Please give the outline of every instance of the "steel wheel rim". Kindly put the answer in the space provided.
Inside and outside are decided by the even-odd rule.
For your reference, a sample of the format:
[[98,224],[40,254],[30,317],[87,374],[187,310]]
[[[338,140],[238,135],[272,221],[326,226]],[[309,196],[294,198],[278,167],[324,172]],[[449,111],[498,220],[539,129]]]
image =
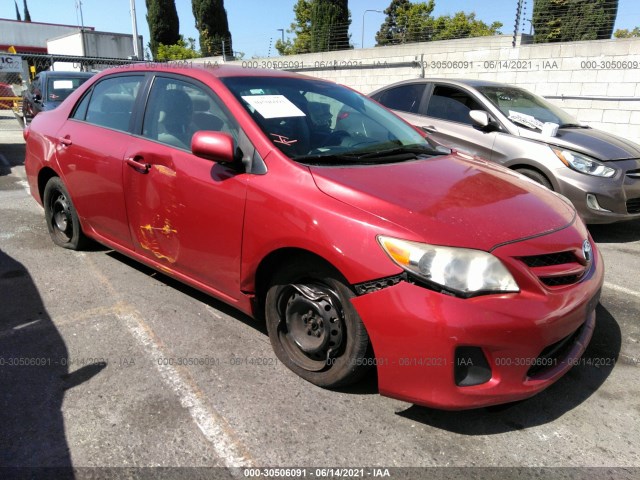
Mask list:
[[344,349],[345,340],[344,321],[344,311],[337,295],[328,286],[315,284],[293,284],[285,287],[280,294],[278,300],[278,315],[280,320],[278,328],[278,335],[282,346],[292,361],[299,367],[309,371],[319,371],[325,369]]
[[50,222],[55,235],[62,240],[66,242],[70,241],[73,236],[73,220],[69,202],[65,194],[57,190],[51,200],[51,210],[52,214]]

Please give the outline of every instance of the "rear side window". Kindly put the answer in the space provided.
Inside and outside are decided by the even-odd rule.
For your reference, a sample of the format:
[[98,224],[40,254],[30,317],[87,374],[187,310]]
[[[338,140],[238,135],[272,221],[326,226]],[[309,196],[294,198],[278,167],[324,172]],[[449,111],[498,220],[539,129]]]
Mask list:
[[435,87],[427,108],[426,115],[432,117],[470,125],[472,125],[472,121],[469,115],[470,110],[485,110],[482,106],[467,93],[457,88],[453,87],[439,85]]
[[404,85],[387,90],[374,97],[374,99],[386,107],[392,109],[412,113],[418,113],[421,100],[426,86],[423,84],[410,84],[408,85]]
[[122,131],[128,131],[136,97],[144,79],[144,76],[119,76],[105,79],[96,84],[91,95],[83,97],[74,114],[74,118],[83,119],[78,116],[83,114],[84,107],[83,103],[89,99],[84,120],[89,123],[100,126]]

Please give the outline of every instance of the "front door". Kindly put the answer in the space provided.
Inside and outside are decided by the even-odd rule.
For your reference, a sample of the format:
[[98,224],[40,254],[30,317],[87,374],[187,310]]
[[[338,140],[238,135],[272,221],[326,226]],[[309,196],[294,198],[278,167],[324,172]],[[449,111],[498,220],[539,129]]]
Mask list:
[[470,94],[459,88],[447,85],[435,84],[425,109],[421,109],[422,122],[418,125],[426,131],[437,141],[443,144],[474,156],[479,156],[488,160],[492,158],[492,151],[497,132],[493,131],[486,132],[474,127],[468,112],[472,110],[485,110],[480,103],[473,98]]
[[238,142],[239,129],[235,121],[208,87],[176,76],[155,76],[149,94],[140,135],[125,151],[124,179],[126,203],[131,233],[136,251],[171,271],[183,274],[216,290],[224,296],[230,296],[239,290],[240,263],[242,232],[248,175],[230,166],[194,156],[190,150],[191,137],[197,130],[213,130],[229,133]]

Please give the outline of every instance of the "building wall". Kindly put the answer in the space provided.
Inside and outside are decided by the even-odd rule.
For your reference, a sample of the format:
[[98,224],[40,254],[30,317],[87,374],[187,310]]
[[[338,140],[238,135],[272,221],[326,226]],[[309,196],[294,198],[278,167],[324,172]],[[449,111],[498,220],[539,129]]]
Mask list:
[[[58,37],[76,32],[80,29],[76,26],[61,25],[37,22],[21,22],[14,20],[4,19],[0,19],[0,44],[8,46],[13,46],[20,52],[27,53],[45,51],[48,39]],[[93,27],[84,27],[88,30],[93,30]]]
[[589,125],[620,135],[640,144],[640,38],[604,40],[532,45],[528,36],[519,37],[514,48],[511,36],[495,36],[362,49],[230,62],[249,68],[285,68],[342,83],[365,93],[397,81],[421,77],[442,78],[477,78],[519,85],[545,97]]

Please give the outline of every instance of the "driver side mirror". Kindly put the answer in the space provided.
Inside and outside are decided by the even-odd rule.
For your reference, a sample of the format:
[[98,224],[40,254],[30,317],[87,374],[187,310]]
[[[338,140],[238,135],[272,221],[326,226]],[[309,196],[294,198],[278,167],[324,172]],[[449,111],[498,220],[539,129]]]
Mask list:
[[215,161],[219,163],[231,163],[235,162],[234,147],[234,139],[228,134],[215,131],[197,131],[193,136],[191,142],[191,150],[193,154],[199,157]]
[[487,131],[495,128],[496,124],[486,111],[482,110],[470,110],[469,114],[474,126],[479,128],[482,130]]

